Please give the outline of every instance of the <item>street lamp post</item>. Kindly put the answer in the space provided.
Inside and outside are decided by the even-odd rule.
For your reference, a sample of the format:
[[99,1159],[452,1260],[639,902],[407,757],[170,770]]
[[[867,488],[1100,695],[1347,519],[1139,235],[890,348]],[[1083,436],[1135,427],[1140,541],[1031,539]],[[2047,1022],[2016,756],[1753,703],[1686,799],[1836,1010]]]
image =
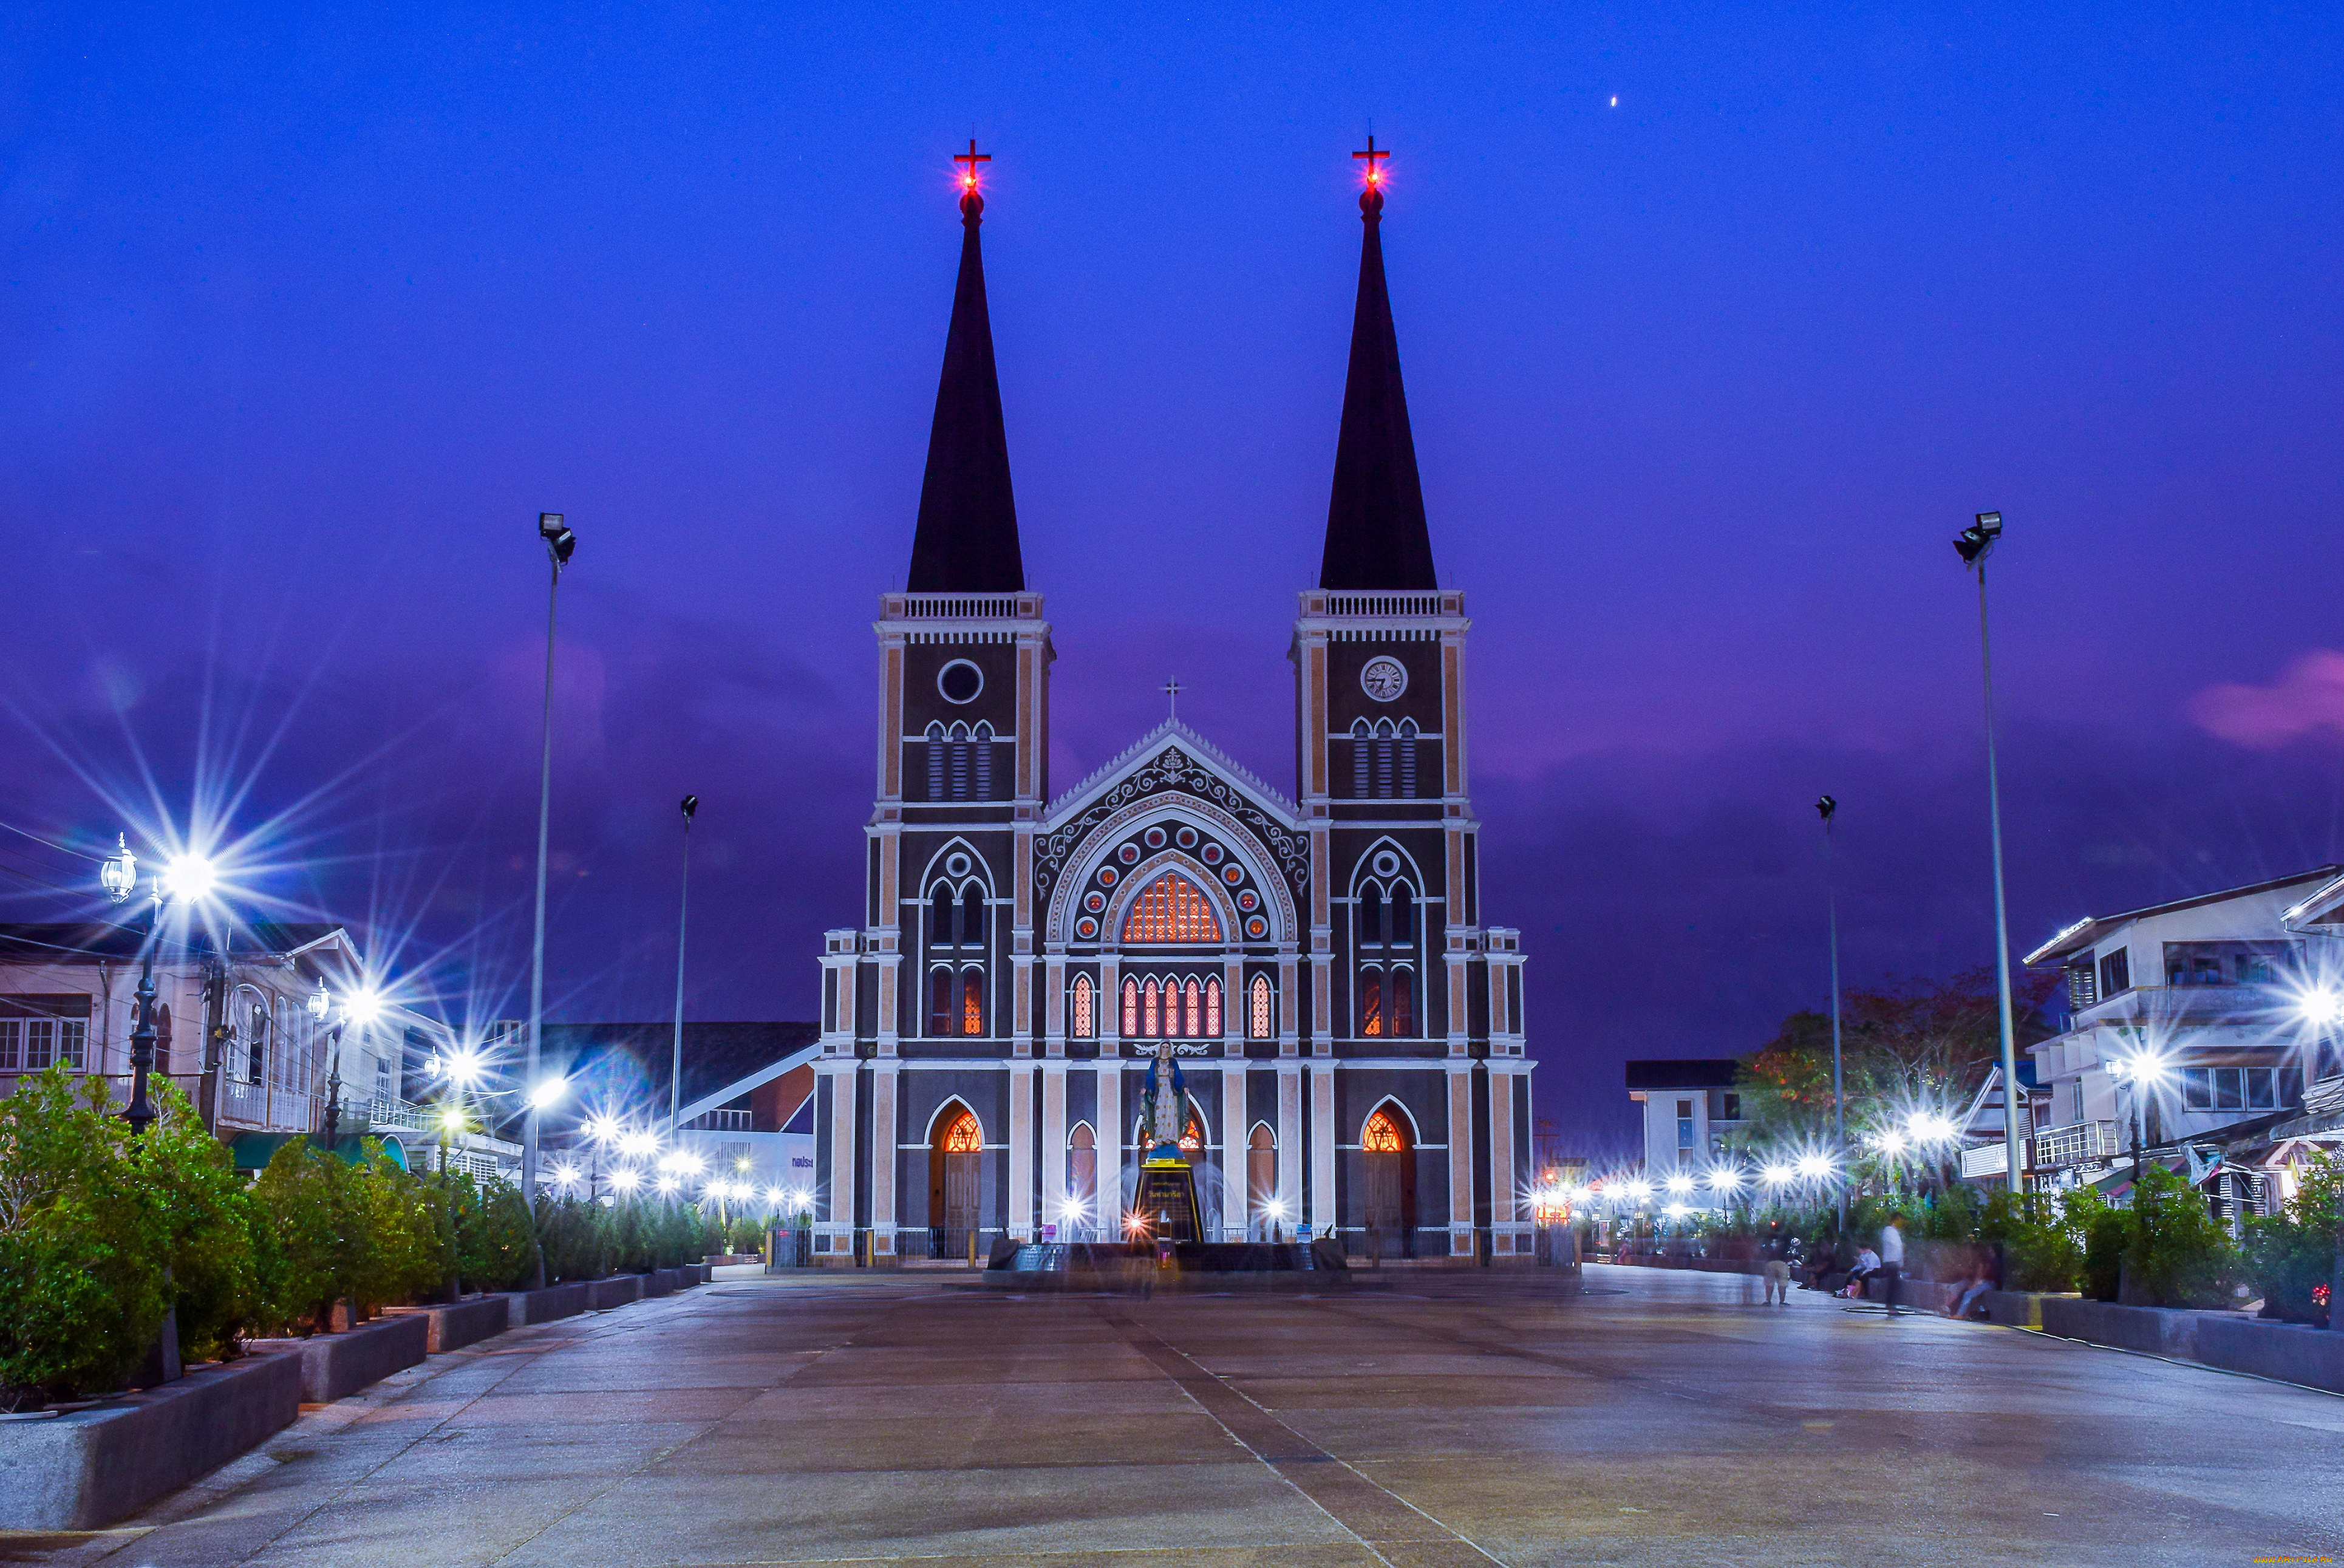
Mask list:
[[672,1071],[670,1135],[672,1140],[679,1130],[683,1014],[685,944],[687,932],[691,829],[699,802],[696,794],[686,794],[680,804],[683,824],[683,841]]
[[[1841,993],[1836,935],[1835,881],[1832,828],[1837,803],[1834,797],[1824,794],[1815,802],[1824,832],[1832,1020],[1833,1101],[1835,1158],[1844,1162],[1846,1150],[1843,1078]],[[1847,1223],[1847,1194],[1844,1182],[1837,1187],[1838,1228],[1844,1232]]]
[[[148,1098],[148,1079],[154,1062],[157,1036],[152,1017],[156,993],[153,974],[153,957],[158,913],[164,894],[158,874],[154,877],[146,926],[140,938],[141,976],[136,992],[134,1027],[130,1039],[133,1077],[131,1098],[123,1116],[134,1137],[142,1135],[157,1116]],[[126,835],[118,835],[118,856],[102,863],[100,883],[111,901],[119,905],[130,896],[136,885],[136,858],[126,849]]]
[[2016,1071],[2005,886],[2004,856],[1999,805],[1985,561],[2003,529],[2002,516],[1998,511],[1978,512],[1954,542],[1965,564],[1975,570],[1978,582],[1985,722],[1995,899],[2001,1069],[2005,1102],[2006,1179],[2013,1194],[2024,1193],[2018,1116],[2019,1098]]
[[[562,570],[574,552],[575,534],[564,525],[562,514],[547,512],[539,515],[540,532],[551,562],[547,656],[543,707],[540,811],[526,1084],[535,1085],[539,1073],[543,1002],[544,954],[547,904],[553,683],[559,585]],[[532,1098],[524,1107],[522,1190],[533,1218],[537,1195],[538,1107]],[[535,1287],[543,1288],[543,1257],[533,1242]]]

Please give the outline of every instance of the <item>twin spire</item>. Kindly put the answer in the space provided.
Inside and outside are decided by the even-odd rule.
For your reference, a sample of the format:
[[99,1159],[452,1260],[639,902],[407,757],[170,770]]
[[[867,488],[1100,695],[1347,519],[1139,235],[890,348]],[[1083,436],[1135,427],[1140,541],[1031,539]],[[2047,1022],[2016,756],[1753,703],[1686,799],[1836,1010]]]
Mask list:
[[[1011,592],[1026,588],[982,266],[979,229],[984,207],[976,165],[986,160],[972,138],[960,181],[964,234],[959,272],[932,428],[907,586],[912,592]],[[1437,585],[1386,280],[1379,228],[1384,200],[1379,160],[1389,156],[1369,140],[1366,188],[1359,199],[1364,232],[1351,345],[1319,586],[1338,590],[1431,590]]]

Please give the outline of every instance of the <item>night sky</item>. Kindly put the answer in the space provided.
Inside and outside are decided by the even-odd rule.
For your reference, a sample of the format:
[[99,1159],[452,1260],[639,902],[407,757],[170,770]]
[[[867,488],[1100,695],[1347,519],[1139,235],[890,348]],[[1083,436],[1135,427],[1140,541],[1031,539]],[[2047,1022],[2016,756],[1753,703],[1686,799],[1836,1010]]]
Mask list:
[[536,512],[563,511],[581,541],[564,585],[557,715],[551,1015],[661,1017],[672,998],[680,794],[700,794],[689,1010],[697,1018],[810,1017],[821,929],[855,922],[872,779],[876,595],[903,583],[959,238],[948,155],[974,131],[990,152],[985,253],[1026,566],[1056,629],[1053,787],[1066,788],[1157,721],[1177,673],[1183,716],[1282,788],[1293,787],[1288,625],[1319,557],[1359,249],[1353,147],[1389,144],[1391,287],[1441,582],[1465,590],[1485,919],[1524,928],[1541,1112],[1597,1149],[1626,1125],[1622,1057],[1743,1052],[1825,991],[1817,793],[1841,797],[1842,916],[1850,980],[1941,974],[1992,956],[1975,593],[1948,541],[1981,508],[2008,519],[1992,569],[2014,944],[2023,953],[2072,917],[2299,869],[2339,855],[2344,628],[2338,627],[2341,34],[2336,6],[2205,7],[1280,7],[1274,13],[929,7],[914,20],[705,5],[671,20],[642,9],[34,7],[0,21],[0,911],[26,919],[86,910],[93,865],[64,853],[197,820],[246,845],[245,906],[364,921],[396,969],[470,987],[450,1007],[510,1016],[524,1004],[545,603]]

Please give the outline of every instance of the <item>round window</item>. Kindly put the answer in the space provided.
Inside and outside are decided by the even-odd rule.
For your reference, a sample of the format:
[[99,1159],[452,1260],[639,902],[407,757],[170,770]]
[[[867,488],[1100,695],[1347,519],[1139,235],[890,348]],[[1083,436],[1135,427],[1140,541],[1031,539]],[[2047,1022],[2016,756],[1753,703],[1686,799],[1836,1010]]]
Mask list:
[[1094,889],[1086,895],[1084,900],[1085,907],[1095,914],[1103,911],[1106,904],[1105,895]]
[[1242,866],[1233,864],[1222,869],[1222,877],[1229,885],[1234,886],[1242,882],[1244,874]]
[[965,659],[956,659],[945,664],[936,678],[939,693],[947,701],[958,704],[973,702],[983,691],[984,674],[976,664]]
[[1396,855],[1389,852],[1378,854],[1374,861],[1374,871],[1380,875],[1389,875],[1395,874],[1399,868],[1399,862]]
[[1166,842],[1167,836],[1163,827],[1150,827],[1144,835],[1144,841],[1149,848],[1160,848]]
[[1097,874],[1097,879],[1103,886],[1113,886],[1120,874],[1113,865],[1101,866]]
[[1126,843],[1119,847],[1116,853],[1119,859],[1127,865],[1137,862],[1140,853],[1138,845],[1129,843]]
[[947,858],[946,866],[948,874],[956,877],[967,875],[972,866],[969,857],[964,854],[955,853]]
[[1219,845],[1213,843],[1207,843],[1199,853],[1204,862],[1208,865],[1217,865],[1222,859],[1224,852]]
[[1247,933],[1249,937],[1258,939],[1266,935],[1267,928],[1266,922],[1262,917],[1255,916],[1248,919],[1247,923]]
[[1249,913],[1258,906],[1258,897],[1254,890],[1248,888],[1239,894],[1237,901],[1239,908]]
[[1096,936],[1098,928],[1096,920],[1086,917],[1077,922],[1076,930],[1079,938],[1089,939]]
[[1193,828],[1186,826],[1179,827],[1175,835],[1175,840],[1178,846],[1185,849],[1194,847],[1197,841],[1198,835]]

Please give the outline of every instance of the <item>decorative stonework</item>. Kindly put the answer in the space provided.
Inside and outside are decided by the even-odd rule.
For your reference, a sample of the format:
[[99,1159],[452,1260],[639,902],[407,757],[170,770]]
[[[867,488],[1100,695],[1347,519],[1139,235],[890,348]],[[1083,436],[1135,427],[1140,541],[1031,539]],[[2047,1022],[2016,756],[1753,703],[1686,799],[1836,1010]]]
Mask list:
[[1036,841],[1036,892],[1046,899],[1070,852],[1101,823],[1131,804],[1168,791],[1199,797],[1238,820],[1275,856],[1279,869],[1298,895],[1308,886],[1309,865],[1307,842],[1256,807],[1246,793],[1173,744],[1137,769],[1079,815]]

